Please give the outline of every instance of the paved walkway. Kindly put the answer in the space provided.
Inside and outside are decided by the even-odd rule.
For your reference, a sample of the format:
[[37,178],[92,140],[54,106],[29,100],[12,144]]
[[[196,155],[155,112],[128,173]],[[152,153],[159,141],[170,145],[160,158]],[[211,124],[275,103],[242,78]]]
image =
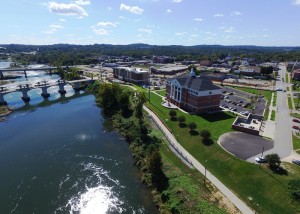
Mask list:
[[155,120],[157,125],[159,126],[166,136],[170,141],[172,145],[176,147],[180,152],[183,157],[184,157],[201,173],[213,184],[239,209],[242,213],[247,214],[254,214],[255,212],[250,208],[240,199],[229,189],[222,183],[212,174],[201,164],[190,154],[179,144],[172,134],[168,129],[155,114],[151,110],[144,106],[145,111]]

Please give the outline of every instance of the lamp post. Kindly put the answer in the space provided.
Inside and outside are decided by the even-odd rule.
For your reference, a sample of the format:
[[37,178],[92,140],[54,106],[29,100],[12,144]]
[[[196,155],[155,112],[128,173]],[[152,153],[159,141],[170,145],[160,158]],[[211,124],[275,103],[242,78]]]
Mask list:
[[151,65],[149,68],[149,74],[148,85],[149,83],[148,90],[148,94],[149,104],[150,102],[150,94],[151,82],[150,77],[151,79],[150,75],[151,77]]

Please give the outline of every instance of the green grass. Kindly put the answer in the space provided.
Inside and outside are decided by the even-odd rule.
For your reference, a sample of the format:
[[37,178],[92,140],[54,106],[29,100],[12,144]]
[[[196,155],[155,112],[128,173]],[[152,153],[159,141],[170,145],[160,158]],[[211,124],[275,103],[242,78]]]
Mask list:
[[300,119],[300,114],[296,113],[290,113],[290,116]]
[[270,104],[272,93],[272,91],[264,90],[260,90],[251,88],[241,87],[233,86],[229,86],[239,90],[253,94],[258,95],[263,95],[264,97],[268,102],[268,104]]
[[269,115],[269,110],[270,112],[269,107],[267,107],[264,112],[264,120],[267,120]]
[[162,96],[166,97],[166,90],[164,89],[165,90],[160,90],[154,91],[157,93],[161,95]]
[[287,73],[286,72],[285,77],[286,82],[288,82],[289,78],[289,74]]
[[[185,114],[177,110],[177,115],[185,115],[187,124],[192,121],[196,122],[199,131],[205,129],[210,130],[213,139],[215,143],[209,146],[202,144],[199,135],[191,136],[187,128],[180,128],[177,121],[169,121],[168,110],[161,106],[161,98],[151,92],[151,102],[146,105],[155,112],[164,122],[184,148],[200,162],[204,164],[207,159],[207,166],[210,171],[229,188],[233,190],[240,198],[259,213],[295,213],[300,210],[299,204],[297,205],[292,203],[287,188],[287,184],[290,179],[299,178],[300,174],[300,168],[288,165],[286,166],[294,168],[292,172],[289,171],[289,175],[285,176],[277,175],[270,171],[267,167],[249,163],[238,159],[223,150],[216,142],[221,134],[232,131],[231,125],[235,118],[229,114],[225,113],[221,113],[209,115],[204,114],[200,116]],[[251,202],[248,197],[252,198]]]
[[296,150],[300,149],[300,138],[294,135],[293,134],[292,140],[293,138],[293,149]]
[[288,97],[288,105],[289,109],[292,109],[292,99],[289,95]]
[[[227,212],[222,209],[218,208],[218,203],[217,199],[210,201],[213,197],[211,193],[212,189],[208,189],[203,185],[204,178],[197,170],[187,167],[171,150],[168,143],[165,139],[164,135],[158,128],[154,127],[149,135],[153,135],[163,140],[163,142],[160,146],[160,152],[162,157],[163,165],[163,170],[165,174],[168,178],[169,185],[167,190],[165,190],[163,194],[169,196],[168,204],[164,205],[169,207],[169,210],[174,209],[178,210],[180,214],[181,213],[186,213],[188,209],[190,213],[214,213],[219,214]],[[184,198],[188,198],[188,200],[181,200]]]
[[277,94],[278,93],[273,93],[274,95],[273,94],[273,99],[272,106],[275,107],[276,106]]
[[276,113],[275,109],[274,111],[273,109],[271,115],[271,120],[274,121],[275,121]]

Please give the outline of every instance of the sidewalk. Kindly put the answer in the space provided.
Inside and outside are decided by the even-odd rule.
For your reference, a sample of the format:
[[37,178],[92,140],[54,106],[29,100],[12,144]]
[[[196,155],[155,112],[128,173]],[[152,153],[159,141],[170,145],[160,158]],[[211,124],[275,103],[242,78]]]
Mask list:
[[161,121],[151,110],[144,106],[144,110],[148,113],[160,128],[173,146],[175,146],[177,149],[186,160],[190,163],[202,174],[224,194],[241,212],[245,214],[254,214],[255,212],[250,208],[241,200],[229,189],[222,183],[212,174],[201,164],[190,154],[179,144],[172,134],[168,129]]

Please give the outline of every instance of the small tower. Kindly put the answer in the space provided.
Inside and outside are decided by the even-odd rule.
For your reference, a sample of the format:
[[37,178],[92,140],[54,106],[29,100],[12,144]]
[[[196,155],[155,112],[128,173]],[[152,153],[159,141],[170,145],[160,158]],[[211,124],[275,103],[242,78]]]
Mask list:
[[189,73],[190,77],[196,77],[196,75],[194,71],[194,68],[191,68],[190,75]]

